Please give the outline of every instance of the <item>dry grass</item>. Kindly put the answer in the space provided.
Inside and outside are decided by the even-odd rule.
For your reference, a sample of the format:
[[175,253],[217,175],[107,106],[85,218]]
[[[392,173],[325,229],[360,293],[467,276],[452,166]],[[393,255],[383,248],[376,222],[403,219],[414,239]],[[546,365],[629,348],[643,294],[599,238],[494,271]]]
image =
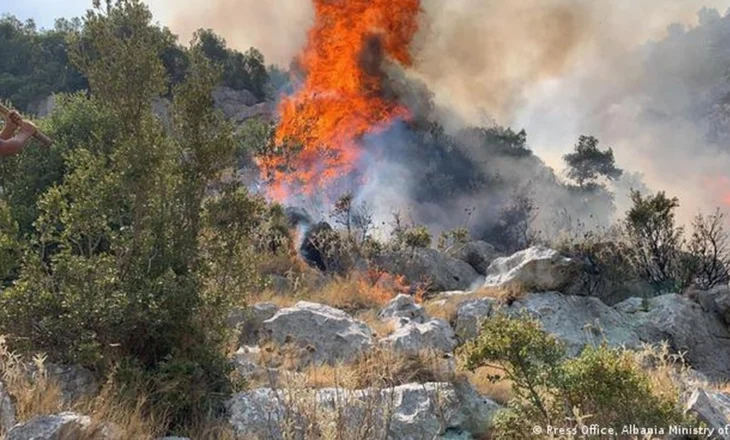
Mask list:
[[496,300],[497,305],[509,305],[518,300],[524,297],[527,292],[522,286],[513,284],[505,287],[484,287],[476,291],[460,295],[453,295],[444,299],[434,300],[425,302],[423,305],[428,315],[432,317],[442,319],[448,322],[454,322],[459,306],[466,301],[483,298],[490,298]]
[[378,338],[386,337],[395,332],[397,322],[392,319],[383,320],[378,317],[379,310],[371,309],[370,310],[362,311],[355,315],[355,319],[362,321],[370,327]]
[[363,389],[372,387],[395,386],[416,382],[420,383],[433,382],[451,382],[454,378],[454,373],[449,360],[442,355],[431,351],[424,351],[414,355],[405,355],[389,349],[377,349],[365,354],[356,361],[348,364],[333,366],[325,365],[310,367],[303,372],[307,387],[321,388],[338,386],[353,389]]
[[358,312],[379,309],[398,294],[409,291],[410,287],[405,284],[402,278],[376,271],[357,272],[345,277],[324,278],[317,272],[307,271],[288,278],[290,287],[287,291],[279,292],[268,289],[253,295],[249,299],[249,303],[270,302],[283,307],[289,307],[302,300],[310,301],[328,305],[354,314]]
[[645,345],[639,350],[632,352],[636,363],[646,373],[649,378],[653,394],[671,401],[681,398],[683,400],[689,397],[696,386],[709,387],[706,383],[699,384],[692,370],[686,363],[681,355],[671,353],[667,343],[657,346]]
[[493,367],[483,367],[471,372],[465,372],[461,373],[475,388],[480,394],[502,405],[506,405],[513,397],[512,382],[506,379],[502,378],[503,372]]
[[[403,384],[434,382],[452,382],[455,377],[450,362],[441,355],[426,351],[415,356],[407,356],[388,350],[375,349],[351,363],[332,366],[324,365],[307,368],[300,372],[280,371],[267,386],[276,390],[276,399],[284,409],[271,421],[284,438],[350,439],[386,438],[390,421],[395,404],[393,395],[385,392]],[[438,418],[445,413],[442,408],[447,402],[437,389],[431,397],[434,417]],[[271,438],[261,433],[252,433],[250,438]]]
[[9,394],[15,398],[16,416],[18,422],[23,422],[35,416],[57,413],[63,410],[63,402],[61,390],[58,384],[49,378],[45,365],[45,356],[39,355],[33,358],[33,364],[35,368],[35,374],[31,373],[31,368],[22,357],[10,351],[5,338],[0,336],[0,374]]

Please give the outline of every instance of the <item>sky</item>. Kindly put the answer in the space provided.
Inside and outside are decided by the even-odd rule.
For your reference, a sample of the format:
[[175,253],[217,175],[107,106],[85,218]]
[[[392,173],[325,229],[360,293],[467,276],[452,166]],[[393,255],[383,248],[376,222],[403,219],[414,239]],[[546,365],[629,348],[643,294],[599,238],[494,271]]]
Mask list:
[[[53,27],[55,20],[60,17],[70,18],[82,16],[86,10],[90,8],[92,4],[92,0],[23,0],[19,1],[5,0],[0,8],[0,14],[12,14],[23,20],[32,18],[39,27],[48,28]],[[169,10],[160,6],[166,2],[163,0],[152,0],[145,2],[149,4],[157,20],[164,23],[169,16],[165,13]]]

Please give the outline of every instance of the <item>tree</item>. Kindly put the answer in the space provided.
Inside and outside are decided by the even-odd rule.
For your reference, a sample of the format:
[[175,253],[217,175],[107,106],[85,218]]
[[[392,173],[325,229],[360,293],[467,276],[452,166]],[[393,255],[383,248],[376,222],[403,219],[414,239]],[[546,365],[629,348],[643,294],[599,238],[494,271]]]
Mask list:
[[654,195],[645,197],[638,191],[632,191],[631,196],[634,205],[627,213],[624,223],[630,242],[632,257],[640,273],[661,291],[678,289],[686,286],[687,282],[686,277],[683,272],[681,248],[683,243],[683,229],[675,225],[675,210],[679,205],[678,198],[668,198],[664,192],[660,192]]
[[600,151],[598,148],[599,141],[595,137],[589,136],[580,136],[579,141],[574,148],[574,152],[564,155],[563,158],[568,167],[567,176],[572,179],[581,187],[588,185],[594,185],[598,178],[604,177],[610,180],[616,180],[623,174],[622,170],[616,167],[613,151],[610,147],[607,151]]
[[693,233],[689,243],[689,251],[696,264],[696,269],[694,281],[699,288],[707,290],[719,285],[727,285],[730,280],[730,244],[724,226],[726,219],[725,215],[718,209],[712,214],[706,217],[699,213],[695,218],[693,224]]
[[[235,168],[236,139],[233,128],[213,106],[212,91],[220,79],[220,70],[195,48],[188,52],[190,64],[182,82],[175,87],[169,127],[164,125],[152,112],[151,101],[168,89],[166,70],[160,57],[169,43],[161,29],[151,24],[151,13],[140,0],[117,0],[88,12],[83,25],[72,37],[70,57],[89,80],[91,94],[64,98],[49,121],[51,135],[57,138],[61,150],[52,162],[16,163],[14,172],[23,167],[33,176],[22,182],[36,185],[32,193],[11,184],[0,196],[23,223],[28,237],[21,248],[24,252],[11,286],[0,293],[0,329],[19,350],[45,351],[55,361],[77,363],[105,373],[115,368],[124,387],[132,386],[124,381],[141,376],[151,407],[165,414],[174,426],[196,423],[191,414],[215,413],[231,388],[228,363],[222,349],[227,338],[225,319],[231,301],[242,300],[246,288],[255,284],[252,232],[266,211],[262,202],[235,188],[227,189],[221,197],[210,201],[210,188],[221,188],[227,171]],[[17,227],[3,207],[0,217],[0,256],[14,251]],[[42,180],[39,172],[45,165],[55,172],[51,181]],[[25,194],[33,195],[31,203],[20,197]]]
[[201,30],[196,31],[195,38],[196,43],[206,58],[222,68],[222,84],[235,90],[247,89],[259,99],[265,99],[269,80],[269,74],[266,68],[264,56],[261,52],[254,48],[250,48],[245,54],[228,48],[224,39],[210,30]]

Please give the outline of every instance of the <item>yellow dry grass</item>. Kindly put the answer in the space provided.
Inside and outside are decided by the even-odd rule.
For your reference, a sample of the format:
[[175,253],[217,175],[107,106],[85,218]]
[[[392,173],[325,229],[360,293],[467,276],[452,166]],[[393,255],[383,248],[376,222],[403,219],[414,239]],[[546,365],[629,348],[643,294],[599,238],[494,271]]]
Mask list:
[[423,305],[428,315],[437,318],[450,322],[454,322],[459,306],[464,302],[476,299],[485,298],[495,299],[498,305],[508,305],[521,298],[526,294],[526,290],[518,285],[514,284],[503,287],[485,287],[473,292],[468,293],[461,295],[453,295],[444,299],[433,300],[425,302]]

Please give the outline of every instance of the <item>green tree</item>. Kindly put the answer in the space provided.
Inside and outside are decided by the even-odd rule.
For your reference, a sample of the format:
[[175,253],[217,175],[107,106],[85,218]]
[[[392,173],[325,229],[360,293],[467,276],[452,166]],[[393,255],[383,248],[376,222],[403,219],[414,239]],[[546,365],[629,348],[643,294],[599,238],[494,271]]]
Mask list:
[[[88,12],[83,25],[71,38],[71,58],[88,78],[91,95],[67,97],[48,123],[58,140],[60,156],[44,164],[55,173],[47,182],[22,158],[13,164],[15,172],[25,167],[36,172],[28,181],[36,186],[33,193],[25,193],[12,182],[2,195],[13,213],[23,220],[29,238],[14,284],[0,294],[0,329],[18,349],[46,351],[53,360],[78,363],[103,372],[121,365],[120,381],[141,377],[152,407],[168,415],[175,426],[195,423],[191,415],[216,412],[232,384],[227,378],[229,367],[222,350],[227,336],[223,319],[232,300],[240,302],[247,286],[256,285],[252,232],[268,211],[263,203],[239,189],[226,190],[221,198],[207,201],[211,190],[232,179],[226,173],[234,168],[236,140],[232,126],[213,108],[212,91],[219,81],[221,71],[194,47],[187,53],[190,64],[183,81],[175,87],[170,122],[166,127],[152,112],[151,102],[168,89],[166,70],[160,57],[169,43],[161,29],[151,24],[152,16],[141,0],[118,0]],[[13,224],[4,210],[0,219],[0,254],[12,251]],[[22,194],[32,194],[37,202],[21,200]]]
[[597,178],[604,177],[611,180],[617,179],[623,174],[622,170],[616,167],[613,151],[610,147],[605,152],[598,149],[599,140],[591,136],[580,136],[578,143],[575,145],[574,152],[564,155],[563,158],[568,167],[567,176],[572,179],[581,187],[588,185],[595,185]]

